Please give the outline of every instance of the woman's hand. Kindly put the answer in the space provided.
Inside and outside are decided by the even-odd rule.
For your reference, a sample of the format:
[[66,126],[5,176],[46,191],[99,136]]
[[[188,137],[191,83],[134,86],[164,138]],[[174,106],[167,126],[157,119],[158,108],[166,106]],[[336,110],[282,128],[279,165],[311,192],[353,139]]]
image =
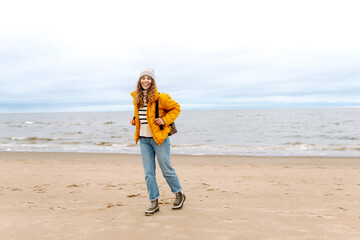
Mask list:
[[130,121],[131,125],[135,126],[136,125],[135,122],[135,118],[132,118]]
[[165,123],[163,119],[161,118],[156,118],[155,121],[156,124],[160,126],[161,125],[165,125]]

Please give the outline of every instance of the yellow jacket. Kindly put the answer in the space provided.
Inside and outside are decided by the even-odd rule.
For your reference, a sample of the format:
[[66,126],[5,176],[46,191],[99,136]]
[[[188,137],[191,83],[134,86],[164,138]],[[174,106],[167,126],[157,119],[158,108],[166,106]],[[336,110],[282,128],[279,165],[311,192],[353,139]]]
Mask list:
[[[168,133],[172,130],[170,124],[173,123],[180,113],[180,105],[172,99],[168,94],[164,93],[157,93],[153,101],[148,103],[147,110],[147,121],[153,138],[158,145],[161,145],[168,136]],[[138,143],[140,137],[139,136],[140,129],[139,110],[137,106],[135,101],[136,95],[136,91],[133,91],[131,94],[134,99],[133,104],[134,102],[134,112],[136,127],[135,134],[134,138],[136,143]],[[160,129],[160,126],[155,123],[155,113],[156,105],[155,101],[159,98],[159,117],[163,119],[165,123],[163,130]]]

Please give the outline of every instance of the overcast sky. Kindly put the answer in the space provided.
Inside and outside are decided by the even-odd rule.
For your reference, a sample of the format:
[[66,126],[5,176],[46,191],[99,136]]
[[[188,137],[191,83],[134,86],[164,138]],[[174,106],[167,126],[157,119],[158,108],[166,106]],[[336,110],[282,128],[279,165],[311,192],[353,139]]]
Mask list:
[[172,1],[167,0],[137,1],[79,1],[75,0],[47,1],[21,1],[13,0],[0,2],[0,112],[115,111],[132,110],[132,100],[129,93],[134,90],[139,73],[146,67],[154,67],[159,92],[168,92],[185,109],[219,109],[360,106],[360,60],[359,1],[322,1],[316,0],[286,1],[228,1],[194,0]]

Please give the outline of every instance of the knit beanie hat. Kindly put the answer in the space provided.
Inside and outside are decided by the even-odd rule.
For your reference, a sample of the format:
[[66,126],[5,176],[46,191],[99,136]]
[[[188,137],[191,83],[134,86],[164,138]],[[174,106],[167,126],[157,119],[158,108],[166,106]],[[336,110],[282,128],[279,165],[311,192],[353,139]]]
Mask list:
[[139,78],[139,79],[144,76],[146,75],[150,76],[153,80],[156,80],[154,72],[155,71],[151,68],[146,68],[140,73]]

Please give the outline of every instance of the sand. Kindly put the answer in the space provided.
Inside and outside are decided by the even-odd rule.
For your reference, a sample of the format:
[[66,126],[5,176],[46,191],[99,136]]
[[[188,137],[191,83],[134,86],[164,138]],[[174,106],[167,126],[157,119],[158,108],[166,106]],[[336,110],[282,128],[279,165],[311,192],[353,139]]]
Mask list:
[[1,152],[0,152],[0,239],[179,239],[237,239],[241,240],[272,239],[317,239],[360,240],[360,158],[270,157],[210,156],[194,156],[172,155],[172,162],[178,174],[187,198],[183,210],[171,210],[174,197],[159,170],[157,177],[161,193],[160,202],[160,211],[153,216],[144,216],[144,211],[149,205],[142,167],[139,155],[113,154]]

